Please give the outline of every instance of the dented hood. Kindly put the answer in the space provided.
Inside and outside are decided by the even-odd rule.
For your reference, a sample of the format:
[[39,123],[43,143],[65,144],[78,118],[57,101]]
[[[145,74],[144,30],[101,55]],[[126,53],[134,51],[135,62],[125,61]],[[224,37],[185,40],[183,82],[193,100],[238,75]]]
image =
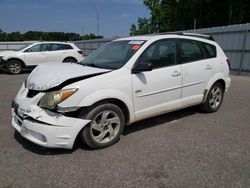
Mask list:
[[48,90],[57,86],[69,80],[80,78],[77,80],[79,80],[91,77],[92,74],[94,76],[103,73],[108,72],[111,70],[96,68],[94,67],[84,66],[80,64],[72,63],[46,63],[48,64],[43,64],[36,67],[29,76],[26,83],[26,87],[29,89],[33,90],[37,90],[41,91]]

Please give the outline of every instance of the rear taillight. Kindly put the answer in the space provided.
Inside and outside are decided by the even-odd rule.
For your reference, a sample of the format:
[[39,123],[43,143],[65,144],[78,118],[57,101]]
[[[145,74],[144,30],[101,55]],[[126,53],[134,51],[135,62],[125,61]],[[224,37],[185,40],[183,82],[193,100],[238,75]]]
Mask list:
[[77,51],[77,52],[82,55],[84,53],[80,50]]
[[229,70],[230,68],[230,63],[229,59],[226,59],[226,63],[228,64]]

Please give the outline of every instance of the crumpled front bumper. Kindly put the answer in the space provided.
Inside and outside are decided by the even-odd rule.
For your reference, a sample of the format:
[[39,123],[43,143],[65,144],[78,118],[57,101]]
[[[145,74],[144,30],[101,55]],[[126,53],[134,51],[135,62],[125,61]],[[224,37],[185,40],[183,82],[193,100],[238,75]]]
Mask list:
[[78,134],[84,126],[86,126],[91,120],[87,120],[65,116],[62,114],[43,109],[37,106],[37,100],[41,97],[37,96],[32,99],[26,97],[27,90],[22,87],[18,94],[16,98],[12,103],[12,124],[15,129],[25,138],[34,143],[44,147],[53,148],[62,148],[71,149]]

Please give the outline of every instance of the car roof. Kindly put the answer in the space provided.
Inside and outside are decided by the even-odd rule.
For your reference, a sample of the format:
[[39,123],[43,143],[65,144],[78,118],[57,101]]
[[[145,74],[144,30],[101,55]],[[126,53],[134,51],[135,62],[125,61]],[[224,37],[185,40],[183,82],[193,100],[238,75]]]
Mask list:
[[117,39],[114,41],[128,40],[143,40],[147,41],[153,38],[155,36],[146,35],[144,36],[134,36],[122,38]]
[[115,41],[130,40],[141,40],[148,41],[152,39],[152,40],[156,39],[156,40],[168,38],[172,38],[187,39],[197,40],[214,44],[215,43],[217,43],[212,39],[214,38],[209,38],[212,36],[208,36],[200,34],[194,34],[182,33],[178,34],[172,33],[168,33],[170,34],[153,34],[149,35],[135,36],[128,37],[116,39]]
[[59,42],[55,41],[45,41],[41,42],[36,42],[32,44],[48,44],[46,43],[55,44],[66,44],[71,45],[74,43],[65,42],[61,42],[57,41]]

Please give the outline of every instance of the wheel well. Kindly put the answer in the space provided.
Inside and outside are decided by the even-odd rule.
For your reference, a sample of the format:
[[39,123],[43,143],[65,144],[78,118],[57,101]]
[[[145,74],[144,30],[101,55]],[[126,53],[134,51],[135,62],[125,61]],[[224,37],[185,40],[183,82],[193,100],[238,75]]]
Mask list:
[[92,109],[97,106],[103,104],[107,103],[111,103],[117,105],[122,111],[124,115],[125,119],[125,124],[127,124],[129,122],[130,118],[129,110],[126,104],[122,101],[118,99],[112,98],[108,99],[105,99],[97,102],[92,105],[89,109],[89,110]]
[[22,65],[23,68],[26,66],[24,62],[20,59],[16,58],[11,58],[6,61],[8,62],[14,60],[19,61]]
[[215,82],[213,84],[210,88],[205,90],[204,92],[204,96],[202,102],[203,104],[205,102],[208,95],[209,91],[211,88],[215,83],[219,83],[222,84],[223,88],[223,91],[225,91],[225,88],[226,84],[224,80],[222,79],[220,79]]
[[63,62],[67,59],[74,59],[77,63],[77,59],[74,57],[68,56],[70,57],[66,57],[63,61]]
[[225,88],[226,84],[224,80],[220,79],[215,82],[216,84],[217,82],[221,84],[222,84],[223,88],[223,91],[225,91]]

